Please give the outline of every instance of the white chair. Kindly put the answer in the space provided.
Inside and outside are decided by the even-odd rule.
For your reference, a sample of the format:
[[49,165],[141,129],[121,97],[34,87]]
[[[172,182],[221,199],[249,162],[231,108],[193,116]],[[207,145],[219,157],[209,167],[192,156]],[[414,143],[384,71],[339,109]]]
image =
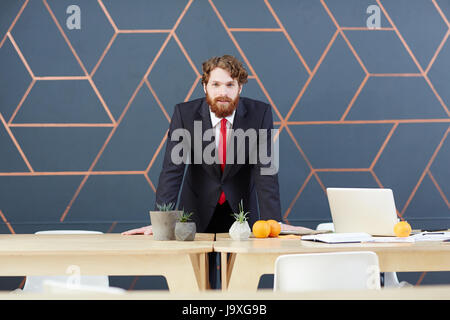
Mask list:
[[[23,289],[23,292],[43,292],[44,290],[43,285],[45,281],[49,280],[62,283],[67,283],[72,282],[77,275],[73,275],[69,276],[65,275],[58,275],[54,276],[27,276]],[[76,279],[77,284],[82,285],[109,288],[109,279],[107,275],[95,276],[87,276],[83,275]],[[102,234],[102,232],[96,231],[74,230],[51,230],[47,231],[39,231],[34,234],[98,234]],[[75,272],[78,270],[71,270]],[[67,270],[70,271],[70,268]]]
[[66,282],[62,282],[51,280],[43,280],[43,293],[58,294],[105,294],[110,295],[123,294],[127,291],[121,288],[105,286],[84,285],[78,284],[71,284]]
[[321,223],[317,225],[316,230],[323,231],[333,231],[334,233],[334,225],[331,221],[331,223]]
[[[386,287],[401,287],[410,286],[412,285],[407,282],[403,281],[399,283],[396,272],[384,272],[384,282],[383,286]],[[321,223],[317,225],[316,230],[329,231],[335,232],[333,231],[335,231],[333,222],[328,222],[326,223]]]
[[274,291],[316,291],[325,290],[380,289],[380,278],[378,258],[374,252],[362,251],[356,252],[341,252],[283,255],[278,257],[275,262],[274,285]]

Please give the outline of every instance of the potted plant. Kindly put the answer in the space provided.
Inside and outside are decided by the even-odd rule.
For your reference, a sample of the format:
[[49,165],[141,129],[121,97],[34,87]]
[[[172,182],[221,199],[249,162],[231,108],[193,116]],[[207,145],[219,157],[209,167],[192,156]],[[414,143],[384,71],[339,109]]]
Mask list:
[[150,211],[150,218],[152,227],[153,237],[156,240],[175,240],[175,226],[176,222],[181,214],[181,211],[175,209],[175,203],[164,204],[159,205],[159,204],[156,205],[159,211]]
[[188,213],[183,210],[182,214],[181,215],[176,223],[175,228],[175,236],[176,240],[183,241],[193,241],[195,237],[196,231],[196,226],[195,222],[190,221],[193,214],[193,212]]
[[240,203],[238,206],[239,211],[238,213],[234,213],[233,212],[232,217],[233,215],[236,221],[234,222],[229,230],[229,234],[232,239],[235,240],[244,240],[248,239],[251,234],[251,230],[247,221],[248,219],[247,214],[248,216],[249,212],[244,212],[243,206],[243,202],[242,199]]

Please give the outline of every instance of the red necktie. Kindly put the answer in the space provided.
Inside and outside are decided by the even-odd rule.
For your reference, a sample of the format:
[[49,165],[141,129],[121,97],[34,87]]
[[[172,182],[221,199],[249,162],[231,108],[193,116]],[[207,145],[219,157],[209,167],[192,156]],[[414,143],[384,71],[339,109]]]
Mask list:
[[[226,159],[226,146],[227,142],[226,138],[227,132],[226,133],[227,127],[227,121],[224,117],[221,121],[220,135],[219,146],[219,155],[221,166],[221,171],[223,172],[225,167]],[[222,191],[218,202],[222,205],[225,201],[226,200],[224,192]]]

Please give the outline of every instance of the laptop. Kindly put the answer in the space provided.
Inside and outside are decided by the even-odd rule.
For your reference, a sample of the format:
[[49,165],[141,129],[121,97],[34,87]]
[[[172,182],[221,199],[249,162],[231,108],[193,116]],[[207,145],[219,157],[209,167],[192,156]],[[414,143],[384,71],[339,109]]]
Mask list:
[[332,219],[336,233],[341,233],[364,232],[374,236],[395,236],[394,231],[394,226],[399,220],[396,213],[396,209],[392,189],[360,188],[327,188],[327,193]]

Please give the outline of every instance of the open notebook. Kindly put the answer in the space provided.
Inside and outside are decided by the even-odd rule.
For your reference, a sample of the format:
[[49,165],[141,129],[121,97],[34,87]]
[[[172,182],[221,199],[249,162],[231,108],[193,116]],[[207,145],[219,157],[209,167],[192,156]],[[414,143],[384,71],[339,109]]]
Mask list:
[[300,236],[307,235],[314,235],[319,234],[330,233],[333,231],[325,230],[315,230],[307,228],[304,228],[304,230],[282,230],[280,231],[280,235],[302,235]]
[[355,243],[371,241],[372,237],[370,234],[361,232],[362,233],[330,233],[311,235],[306,235],[301,237],[301,240],[306,240],[319,242],[330,243]]
[[403,243],[408,242],[430,242],[437,241],[435,242],[450,241],[450,232],[420,232],[422,233],[415,234],[408,237],[382,237],[372,236],[367,233],[333,233],[310,235],[305,235],[301,237],[301,240],[320,242],[329,243],[331,244],[336,243],[349,243],[372,242],[399,242]]

